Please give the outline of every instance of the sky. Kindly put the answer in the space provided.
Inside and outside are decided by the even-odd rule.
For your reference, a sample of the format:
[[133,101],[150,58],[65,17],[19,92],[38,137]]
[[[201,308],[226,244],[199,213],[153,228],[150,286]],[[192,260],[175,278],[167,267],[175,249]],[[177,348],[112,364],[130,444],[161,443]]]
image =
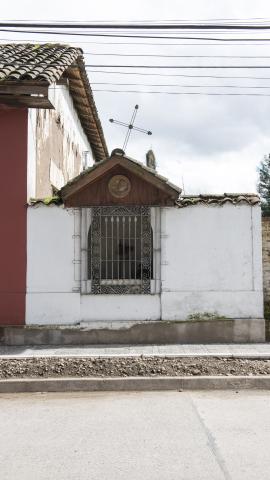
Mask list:
[[[150,69],[151,73],[164,75],[136,75],[150,72],[146,69],[88,67],[88,74],[103,127],[109,150],[122,147],[126,132],[124,128],[108,122],[112,118],[129,123],[135,104],[139,105],[135,125],[153,132],[152,136],[133,131],[126,150],[127,155],[144,162],[146,153],[151,147],[155,154],[159,172],[184,189],[185,194],[237,192],[256,192],[258,166],[264,155],[270,153],[270,96],[216,96],[110,92],[97,90],[122,90],[174,92],[251,93],[270,94],[270,69],[221,70],[191,69]],[[1,20],[78,21],[155,22],[211,21],[215,19],[234,21],[238,20],[247,21],[270,21],[270,0],[191,0],[187,1],[177,0],[139,0],[135,2],[102,0],[96,1],[77,0],[73,2],[45,0],[12,0],[1,4]],[[87,65],[177,65],[270,65],[270,42],[262,42],[256,45],[239,42],[218,43],[205,41],[114,39],[90,37],[54,36],[0,32],[1,43],[17,40],[37,42],[41,40],[65,43],[74,42],[84,50]],[[262,78],[250,79],[195,78],[175,76],[180,75],[253,76]],[[168,56],[195,55],[217,56],[220,58],[168,58]],[[269,59],[246,59],[224,58],[225,56],[269,56]],[[140,85],[106,85],[101,83],[131,83]],[[158,55],[162,57],[145,57],[141,55]],[[240,39],[239,32],[230,35]],[[263,35],[270,39],[270,32]],[[129,55],[119,57],[114,54]],[[255,37],[263,36],[256,32]],[[247,33],[248,38],[255,34]],[[121,73],[107,73],[114,71]]]

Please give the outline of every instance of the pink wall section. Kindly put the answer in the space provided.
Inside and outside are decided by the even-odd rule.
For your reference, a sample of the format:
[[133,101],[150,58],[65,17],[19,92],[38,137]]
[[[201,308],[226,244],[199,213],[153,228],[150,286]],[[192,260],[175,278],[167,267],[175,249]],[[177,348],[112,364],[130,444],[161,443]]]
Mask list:
[[27,109],[8,108],[0,104],[0,163],[1,167],[0,184],[1,233],[0,238],[0,325],[20,325],[25,323],[26,266],[27,204],[27,135],[28,113]]

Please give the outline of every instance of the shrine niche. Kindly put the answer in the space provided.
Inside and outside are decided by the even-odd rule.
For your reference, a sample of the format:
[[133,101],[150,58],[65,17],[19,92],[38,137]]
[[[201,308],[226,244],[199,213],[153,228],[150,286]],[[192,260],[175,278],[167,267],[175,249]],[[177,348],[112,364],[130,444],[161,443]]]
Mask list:
[[110,158],[95,165],[66,185],[61,191],[61,197],[66,207],[104,206],[111,205],[125,205],[134,206],[138,205],[159,206],[170,206],[174,205],[179,196],[181,190],[156,173],[155,171],[136,161],[114,152]]

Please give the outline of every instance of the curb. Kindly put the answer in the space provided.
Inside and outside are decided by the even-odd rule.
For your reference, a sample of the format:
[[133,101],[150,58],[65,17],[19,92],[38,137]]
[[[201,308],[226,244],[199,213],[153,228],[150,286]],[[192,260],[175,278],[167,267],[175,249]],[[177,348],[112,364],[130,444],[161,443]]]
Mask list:
[[264,354],[265,353],[248,354],[244,353],[242,354],[222,353],[218,352],[214,353],[136,353],[104,353],[102,354],[89,352],[83,353],[59,353],[45,354],[39,351],[32,354],[5,354],[0,353],[0,360],[4,360],[8,359],[15,360],[44,359],[48,358],[49,359],[68,358],[72,359],[85,358],[111,359],[128,358],[178,358],[223,358],[236,359],[259,360],[270,360],[270,353]]
[[94,377],[77,378],[71,377],[60,378],[32,379],[34,378],[0,380],[0,393],[18,393],[41,392],[79,392],[142,391],[199,390],[221,390],[270,389],[270,375],[266,376],[225,376],[175,377],[110,377],[106,378]]

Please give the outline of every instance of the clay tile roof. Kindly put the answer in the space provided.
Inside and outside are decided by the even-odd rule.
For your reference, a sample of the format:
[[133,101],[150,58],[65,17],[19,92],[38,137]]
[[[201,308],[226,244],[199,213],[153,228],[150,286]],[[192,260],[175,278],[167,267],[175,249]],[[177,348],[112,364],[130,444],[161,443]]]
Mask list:
[[180,196],[176,204],[180,208],[197,205],[200,204],[208,206],[213,205],[220,205],[229,204],[236,205],[247,204],[252,206],[260,204],[260,198],[257,194],[237,193],[225,193],[222,195],[208,195]]
[[53,44],[4,44],[0,46],[0,80],[14,79],[20,80],[30,79],[45,80],[50,83],[58,81],[62,74],[82,53],[81,49],[65,45]]
[[63,78],[68,79],[68,87],[83,128],[92,148],[97,161],[101,161],[108,157],[108,152],[102,128],[85,68],[83,57],[83,51],[79,48],[61,44],[2,44],[0,47],[0,84],[25,81],[34,81],[49,85],[54,83]]

